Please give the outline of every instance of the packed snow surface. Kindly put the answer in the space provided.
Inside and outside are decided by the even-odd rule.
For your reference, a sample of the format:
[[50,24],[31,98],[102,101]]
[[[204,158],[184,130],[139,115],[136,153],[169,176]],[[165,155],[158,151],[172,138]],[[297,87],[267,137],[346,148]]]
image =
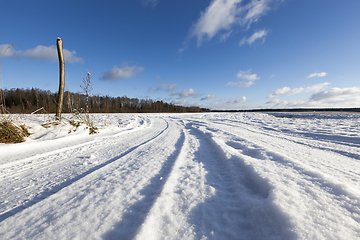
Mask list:
[[46,128],[40,125],[48,120],[46,115],[18,115],[17,119],[31,127],[32,135],[22,144],[0,144],[0,239],[326,239],[360,239],[360,114],[280,114],[246,113],[203,113],[199,114],[97,114],[91,116],[101,132],[91,136],[82,125],[74,132],[68,133],[72,126],[68,124],[50,125]]

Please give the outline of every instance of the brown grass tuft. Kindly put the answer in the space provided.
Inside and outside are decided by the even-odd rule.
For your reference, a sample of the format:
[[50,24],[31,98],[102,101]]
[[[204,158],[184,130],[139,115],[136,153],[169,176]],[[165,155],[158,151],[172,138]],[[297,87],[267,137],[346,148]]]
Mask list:
[[24,137],[28,137],[30,134],[28,131],[27,127],[24,125],[20,125],[18,126],[11,121],[6,121],[8,120],[4,119],[0,121],[0,143],[19,143],[24,142]]

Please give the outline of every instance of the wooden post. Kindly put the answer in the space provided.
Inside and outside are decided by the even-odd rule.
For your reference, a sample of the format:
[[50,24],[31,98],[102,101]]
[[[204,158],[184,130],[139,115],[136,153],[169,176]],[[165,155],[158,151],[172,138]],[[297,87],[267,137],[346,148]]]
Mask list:
[[61,119],[61,114],[63,102],[64,89],[65,83],[65,64],[63,52],[63,43],[62,39],[58,37],[57,40],[57,49],[59,61],[59,84],[58,99],[58,103],[56,115],[56,119],[59,120]]

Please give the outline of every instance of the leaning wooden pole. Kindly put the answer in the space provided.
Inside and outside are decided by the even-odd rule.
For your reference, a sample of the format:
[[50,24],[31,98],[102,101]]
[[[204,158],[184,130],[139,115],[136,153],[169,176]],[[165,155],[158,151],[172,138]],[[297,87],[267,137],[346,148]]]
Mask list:
[[63,102],[64,89],[65,83],[65,64],[63,52],[63,43],[62,39],[58,37],[57,40],[57,49],[59,61],[59,83],[58,100],[58,104],[56,114],[56,119],[59,120],[61,119],[61,114]]

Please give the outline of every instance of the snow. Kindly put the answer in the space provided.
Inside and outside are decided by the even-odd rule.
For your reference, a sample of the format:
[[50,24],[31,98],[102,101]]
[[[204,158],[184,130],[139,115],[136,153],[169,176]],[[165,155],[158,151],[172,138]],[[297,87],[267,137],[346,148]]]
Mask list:
[[92,118],[101,131],[97,134],[88,136],[88,130],[82,125],[74,132],[68,133],[72,126],[64,123],[46,128],[40,125],[49,120],[47,115],[18,115],[17,119],[31,127],[32,135],[22,144],[0,144],[0,239],[360,239],[360,114],[318,114],[212,113],[193,114],[93,114]]

